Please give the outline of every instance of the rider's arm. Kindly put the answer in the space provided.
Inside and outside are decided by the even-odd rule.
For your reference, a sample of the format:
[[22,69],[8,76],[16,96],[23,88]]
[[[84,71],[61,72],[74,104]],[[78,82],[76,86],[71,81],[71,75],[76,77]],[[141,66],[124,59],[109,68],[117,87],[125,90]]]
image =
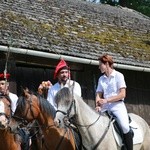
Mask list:
[[96,108],[95,108],[97,112],[98,110],[98,113],[101,109],[101,105],[99,104],[99,100],[102,98],[103,94],[102,92],[97,92],[96,95]]

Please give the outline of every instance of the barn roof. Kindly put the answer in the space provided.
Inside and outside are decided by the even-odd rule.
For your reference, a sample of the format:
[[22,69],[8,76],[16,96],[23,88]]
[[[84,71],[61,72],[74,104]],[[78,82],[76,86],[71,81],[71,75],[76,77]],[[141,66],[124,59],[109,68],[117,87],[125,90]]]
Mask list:
[[130,9],[119,7],[113,7],[108,5],[91,3],[74,0],[11,0],[7,1],[3,0],[0,4],[0,11],[1,15],[0,20],[0,46],[9,46],[17,48],[30,49],[36,51],[40,51],[58,55],[73,56],[84,59],[88,59],[97,60],[98,56],[103,53],[107,53],[111,54],[114,58],[116,63],[135,66],[144,67],[150,68],[150,18]]

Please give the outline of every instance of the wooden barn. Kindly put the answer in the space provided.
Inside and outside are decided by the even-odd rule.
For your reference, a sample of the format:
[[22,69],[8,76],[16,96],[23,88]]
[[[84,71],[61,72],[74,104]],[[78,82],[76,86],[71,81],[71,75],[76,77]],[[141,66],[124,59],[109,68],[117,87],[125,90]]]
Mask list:
[[95,106],[95,92],[97,85],[98,79],[101,74],[98,68],[98,57],[105,53],[111,54],[114,58],[115,62],[115,68],[124,74],[127,85],[127,96],[125,100],[128,110],[141,116],[150,124],[150,18],[147,17],[133,10],[120,7],[113,7],[108,5],[96,4],[74,0],[34,0],[15,0],[11,1],[1,1],[0,6],[0,11],[1,15],[0,20],[0,72],[3,72],[5,68],[11,75],[11,85],[10,90],[18,94],[19,95],[21,91],[21,86],[26,86],[35,92],[42,81],[50,80],[53,83],[57,82],[53,78],[54,69],[60,58],[64,58],[67,62],[71,69],[71,78],[80,83],[82,90],[82,96],[89,105],[94,108]]

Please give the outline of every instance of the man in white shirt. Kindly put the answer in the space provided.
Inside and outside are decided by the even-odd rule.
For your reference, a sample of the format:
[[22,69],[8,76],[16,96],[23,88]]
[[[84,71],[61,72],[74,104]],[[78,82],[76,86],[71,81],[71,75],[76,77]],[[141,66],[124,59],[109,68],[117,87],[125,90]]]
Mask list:
[[81,96],[81,88],[79,84],[80,83],[75,82],[77,81],[70,80],[70,70],[66,62],[65,62],[62,58],[56,67],[54,74],[54,79],[56,79],[57,77],[58,81],[58,82],[49,88],[48,93],[47,99],[51,104],[51,106],[52,104],[57,111],[57,106],[55,102],[54,98],[57,92],[63,87],[69,87],[73,85],[74,86],[73,88],[73,92],[78,95]]
[[17,104],[18,96],[15,94],[10,92],[9,89],[9,82],[8,81],[10,77],[10,74],[6,74],[6,75],[3,73],[1,73],[0,76],[0,95],[8,95],[11,101],[11,105],[12,113],[14,113],[16,109],[16,102]]

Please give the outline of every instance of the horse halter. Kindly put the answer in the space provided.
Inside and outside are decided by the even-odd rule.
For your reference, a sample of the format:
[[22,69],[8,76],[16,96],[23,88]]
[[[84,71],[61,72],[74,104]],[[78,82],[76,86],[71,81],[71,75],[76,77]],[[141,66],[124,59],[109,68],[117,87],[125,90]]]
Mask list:
[[[59,112],[63,114],[64,116],[63,120],[66,126],[68,126],[68,121],[71,117],[70,118],[70,114],[73,107],[76,115],[76,109],[75,100],[73,99],[68,110],[67,111],[67,112],[60,110],[56,110],[56,113]],[[60,120],[59,119],[59,121],[60,121]]]

